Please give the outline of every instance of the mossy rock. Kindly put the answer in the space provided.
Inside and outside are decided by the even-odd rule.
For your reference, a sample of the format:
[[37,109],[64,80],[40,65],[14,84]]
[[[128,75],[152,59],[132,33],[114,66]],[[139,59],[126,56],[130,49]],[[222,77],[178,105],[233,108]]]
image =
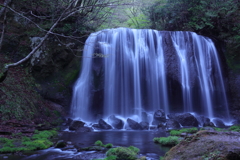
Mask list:
[[112,156],[116,157],[116,160],[135,160],[137,159],[137,155],[139,151],[139,149],[135,147],[131,146],[130,147],[126,148],[128,147],[120,147],[109,149],[107,153],[106,152],[107,157],[112,157],[110,156],[114,157]]

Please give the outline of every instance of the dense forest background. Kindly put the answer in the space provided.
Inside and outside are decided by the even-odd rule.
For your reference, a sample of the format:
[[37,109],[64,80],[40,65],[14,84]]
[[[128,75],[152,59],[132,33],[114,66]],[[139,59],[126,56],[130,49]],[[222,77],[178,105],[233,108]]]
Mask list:
[[[0,65],[1,69],[0,78],[2,81],[0,84],[0,118],[2,122],[12,120],[18,120],[27,119],[33,121],[37,124],[47,121],[54,125],[60,123],[61,119],[54,118],[63,115],[67,115],[71,101],[72,87],[79,74],[83,46],[86,39],[90,33],[108,28],[125,27],[141,29],[151,29],[173,31],[192,31],[205,36],[209,37],[214,40],[221,53],[226,59],[228,70],[237,73],[240,69],[240,4],[239,0],[120,0],[41,0],[0,0],[0,29],[1,34],[0,41]],[[6,72],[6,64],[10,69]]]

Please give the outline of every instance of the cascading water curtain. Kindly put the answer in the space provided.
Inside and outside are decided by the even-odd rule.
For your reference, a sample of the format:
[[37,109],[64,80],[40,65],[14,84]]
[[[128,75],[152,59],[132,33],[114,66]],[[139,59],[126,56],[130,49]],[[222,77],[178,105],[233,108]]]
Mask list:
[[[228,111],[227,100],[220,65],[215,47],[210,39],[203,37],[191,32],[169,32],[152,30],[148,29],[142,30],[122,28],[105,30],[94,33],[87,39],[83,55],[82,70],[80,76],[76,82],[74,88],[71,111],[74,118],[79,118],[85,120],[92,120],[97,118],[97,116],[106,117],[112,115],[118,115],[126,118],[133,115],[138,116],[140,122],[142,111],[153,112],[159,109],[163,109],[167,113],[176,113],[175,108],[179,108],[180,112],[197,112],[209,117],[214,117],[217,112],[215,112],[216,108],[221,108],[222,112],[218,114],[223,114],[229,115]],[[221,103],[215,100],[220,98]],[[173,101],[178,99],[177,103]]]

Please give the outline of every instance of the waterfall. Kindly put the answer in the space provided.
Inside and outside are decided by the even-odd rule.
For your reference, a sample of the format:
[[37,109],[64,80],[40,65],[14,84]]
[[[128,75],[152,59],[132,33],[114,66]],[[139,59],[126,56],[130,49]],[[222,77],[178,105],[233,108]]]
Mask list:
[[90,35],[85,44],[83,56],[83,61],[80,76],[76,82],[74,87],[71,111],[73,117],[89,121],[96,119],[98,116],[105,117],[112,115],[118,115],[126,118],[135,114],[141,121],[141,116],[143,111],[150,113],[162,108],[166,113],[185,112],[193,112],[207,116],[211,118],[216,116],[229,117],[227,99],[218,56],[216,49],[212,41],[208,38],[196,34],[192,32],[173,32],[159,31],[147,29],[142,30],[122,28],[116,29],[109,29],[97,32]]

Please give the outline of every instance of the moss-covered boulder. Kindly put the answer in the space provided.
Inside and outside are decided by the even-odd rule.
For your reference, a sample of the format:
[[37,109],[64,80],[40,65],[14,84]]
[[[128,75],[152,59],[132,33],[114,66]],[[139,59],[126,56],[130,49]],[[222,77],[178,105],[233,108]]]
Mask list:
[[222,160],[236,160],[240,159],[240,133],[236,132],[227,132],[205,131],[200,131],[195,134],[187,137],[174,147],[168,152],[166,154],[164,158],[164,160],[178,160],[183,159],[200,160],[204,160],[206,159],[211,160],[215,159]]
[[135,147],[132,146],[128,147],[121,147],[113,148],[107,151],[109,152],[106,153],[107,157],[114,157],[114,159],[119,160],[135,160],[137,159],[137,155],[139,151],[139,149]]

